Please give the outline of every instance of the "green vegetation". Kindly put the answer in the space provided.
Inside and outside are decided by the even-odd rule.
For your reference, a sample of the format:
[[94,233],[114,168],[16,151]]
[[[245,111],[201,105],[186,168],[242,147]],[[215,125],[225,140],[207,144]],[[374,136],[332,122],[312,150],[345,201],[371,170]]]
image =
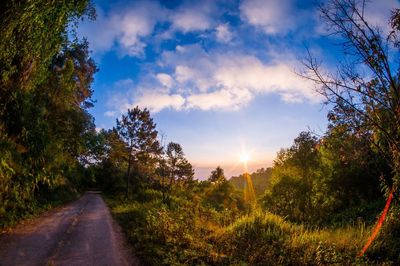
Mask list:
[[63,200],[74,194],[84,186],[85,180],[84,162],[90,157],[91,152],[88,144],[95,133],[93,119],[86,110],[92,105],[91,97],[92,93],[90,86],[97,68],[93,61],[89,56],[87,41],[68,40],[67,28],[83,16],[93,17],[94,11],[86,0],[82,1],[64,1],[48,3],[48,1],[5,1],[1,4],[0,19],[2,21],[0,47],[0,196],[0,227],[6,226],[24,216],[36,213],[43,205],[52,204],[57,200]]
[[[150,112],[137,107],[124,114],[113,129],[96,132],[93,118],[87,111],[93,105],[91,84],[97,67],[89,55],[88,42],[68,39],[68,27],[83,16],[94,17],[94,12],[87,0],[54,2],[40,1],[8,1],[1,4],[0,79],[0,227],[7,226],[21,218],[63,201],[89,187],[100,187],[108,196],[107,200],[139,258],[147,265],[353,265],[395,265],[400,263],[400,227],[398,199],[400,176],[400,97],[399,89],[400,69],[396,58],[389,58],[399,49],[400,10],[394,10],[391,20],[392,31],[389,36],[382,36],[367,24],[356,2],[349,0],[333,0],[321,7],[321,13],[331,28],[345,40],[344,47],[351,50],[354,64],[339,68],[339,75],[326,76],[321,73],[319,64],[311,55],[305,63],[305,77],[314,81],[332,109],[328,116],[329,126],[324,135],[316,138],[311,132],[301,132],[290,147],[279,151],[272,167],[227,180],[221,167],[217,167],[205,181],[193,180],[194,171],[180,143],[172,142],[165,145],[160,140]],[[378,237],[362,258],[357,256],[370,235],[390,190],[395,191],[395,199]],[[368,74],[359,73],[357,69],[368,70]],[[255,196],[250,181],[254,184]]]
[[[303,225],[296,225],[286,221],[281,217],[258,209],[249,214],[240,211],[236,213],[228,210],[217,211],[204,204],[204,191],[198,191],[189,197],[171,197],[170,207],[162,203],[162,197],[161,192],[149,189],[144,191],[133,200],[129,201],[113,198],[108,200],[114,215],[123,228],[136,254],[144,264],[149,265],[294,265],[325,265],[329,264],[340,265],[382,265],[385,260],[382,256],[382,244],[387,248],[387,244],[377,242],[371,249],[369,258],[357,258],[358,253],[364,244],[370,233],[370,228],[362,222],[356,224],[335,228],[310,229]],[[374,252],[381,257],[374,257]],[[390,259],[386,262],[391,265]]]
[[[269,167],[267,168],[263,168],[259,169],[255,172],[250,174],[254,187],[255,192],[257,196],[258,196],[262,195],[267,188],[271,185],[271,179],[272,169],[273,168]],[[245,175],[240,175],[238,176],[234,176],[229,179],[229,182],[238,190],[242,191],[245,189],[246,183],[244,176]]]

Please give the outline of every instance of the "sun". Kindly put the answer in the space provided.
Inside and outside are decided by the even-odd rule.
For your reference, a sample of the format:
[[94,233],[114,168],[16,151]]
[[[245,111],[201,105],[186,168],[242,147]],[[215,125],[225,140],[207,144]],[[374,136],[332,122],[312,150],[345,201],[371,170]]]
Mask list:
[[241,163],[246,164],[247,164],[250,159],[251,159],[249,154],[245,152],[242,152],[240,155],[239,160]]

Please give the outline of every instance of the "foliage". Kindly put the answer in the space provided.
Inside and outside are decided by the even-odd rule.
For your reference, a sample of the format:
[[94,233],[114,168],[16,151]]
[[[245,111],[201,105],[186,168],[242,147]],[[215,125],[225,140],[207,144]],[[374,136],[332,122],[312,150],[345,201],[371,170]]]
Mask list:
[[226,180],[224,173],[224,171],[219,165],[216,169],[211,172],[211,174],[208,179],[211,182],[215,184],[225,182]]
[[391,20],[392,32],[387,36],[383,36],[380,30],[370,25],[364,15],[364,1],[342,0],[331,0],[320,6],[321,14],[332,34],[338,35],[343,41],[342,47],[346,56],[346,62],[339,65],[337,74],[330,74],[323,71],[319,62],[310,55],[305,64],[306,70],[305,77],[315,82],[319,88],[319,91],[333,107],[328,119],[335,125],[339,126],[343,125],[353,134],[358,136],[364,135],[379,153],[381,157],[386,159],[393,172],[388,175],[383,175],[381,181],[386,191],[392,187],[397,189],[400,181],[400,116],[399,107],[400,103],[399,84],[399,63],[397,59],[398,45],[398,31],[399,27],[398,10],[394,12]]
[[[361,261],[357,262],[356,255],[357,250],[355,247],[361,245],[366,233],[360,235],[360,228],[355,227],[340,231],[341,230],[308,230],[301,226],[291,224],[283,220],[281,217],[267,213],[254,212],[252,215],[243,217],[228,227],[220,238],[222,250],[226,256],[224,263],[232,265],[314,265],[348,265],[352,264],[371,265],[373,262]],[[357,238],[353,237],[357,234]]]
[[156,126],[147,109],[142,110],[137,107],[133,109],[128,109],[127,114],[122,116],[120,120],[117,119],[116,124],[117,124],[115,129],[121,139],[125,143],[125,147],[128,159],[127,173],[126,175],[127,181],[126,196],[129,197],[129,190],[131,170],[132,167],[136,175],[135,182],[135,190],[140,183],[139,182],[150,178],[154,171],[157,160],[162,151],[157,137],[158,133],[155,128]]
[[378,261],[385,257],[396,263],[400,263],[400,256],[398,252],[400,248],[400,244],[399,240],[400,236],[400,223],[398,218],[400,214],[398,206],[392,207],[391,212],[389,212],[385,222],[384,223],[379,236],[373,243],[368,252],[368,256]]
[[184,156],[183,150],[180,144],[172,142],[170,142],[167,147],[165,154],[166,156],[165,160],[168,174],[170,177],[170,190],[175,183],[189,185],[193,181],[194,171],[192,166]]
[[94,11],[86,0],[70,2],[24,1],[3,1],[1,5],[0,18],[2,22],[0,46],[0,165],[0,219],[3,225],[37,209],[47,201],[55,201],[53,193],[58,193],[60,188],[72,195],[83,183],[85,158],[90,158],[89,138],[95,134],[93,119],[87,110],[92,104],[91,97],[93,92],[90,86],[97,68],[89,53],[87,41],[68,40],[68,29],[74,21],[86,15],[93,17]]
[[[262,168],[257,170],[257,171],[250,174],[252,182],[253,182],[255,192],[257,196],[261,196],[265,191],[271,184],[271,180],[272,168],[268,167],[269,168]],[[244,175],[240,175],[238,176],[234,176],[229,179],[229,182],[233,185],[235,189],[242,191],[244,190],[246,182]]]
[[161,193],[154,190],[147,190],[142,192],[141,198],[133,201],[122,201],[113,197],[107,200],[111,206],[114,215],[123,228],[138,257],[147,265],[319,265],[381,265],[386,261],[389,266],[391,261],[385,256],[391,252],[376,246],[381,257],[375,257],[375,250],[368,253],[368,257],[360,258],[356,256],[370,234],[370,228],[363,223],[332,229],[308,229],[302,225],[295,225],[276,215],[257,210],[250,214],[233,217],[228,223],[222,219],[228,217],[226,211],[215,211],[200,204],[195,197],[191,199],[175,196],[171,198],[171,205],[163,204]]
[[[400,227],[398,202],[392,207],[378,239],[362,259],[356,256],[368,237],[373,223],[383,203],[378,187],[398,189],[400,173],[400,125],[399,62],[391,58],[399,47],[400,11],[394,9],[391,20],[392,30],[386,38],[368,24],[360,7],[363,1],[331,0],[321,6],[321,12],[333,32],[343,37],[345,52],[350,52],[349,63],[340,66],[338,75],[323,75],[318,62],[310,56],[305,65],[309,72],[303,75],[317,83],[320,92],[333,107],[328,116],[329,126],[325,135],[318,138],[309,132],[301,132],[291,147],[279,151],[273,167],[227,180],[221,166],[212,171],[208,181],[193,180],[194,172],[179,143],[171,142],[165,148],[161,147],[156,126],[148,110],[135,107],[117,119],[115,129],[96,132],[93,118],[87,110],[93,106],[91,84],[97,68],[89,53],[87,40],[68,40],[68,27],[83,16],[94,17],[94,10],[87,0],[50,2],[39,1],[4,1],[0,4],[1,34],[0,51],[0,227],[6,226],[25,216],[33,215],[78,194],[79,190],[96,186],[113,196],[107,199],[115,216],[122,226],[138,257],[147,265],[367,265],[400,263],[399,250]],[[262,209],[244,199],[256,200],[246,179],[252,181],[262,204]],[[120,194],[126,187],[126,197]],[[134,194],[128,189],[133,184]]]
[[[387,166],[365,140],[344,131],[339,127],[332,127],[322,139],[318,140],[305,133],[301,133],[291,148],[279,151],[272,173],[272,185],[265,193],[261,201],[264,208],[277,214],[282,215],[295,222],[311,222],[318,224],[342,223],[346,217],[349,218],[349,214],[340,215],[341,212],[345,213],[349,210],[360,210],[361,206],[374,205],[381,197],[379,190],[379,181],[378,177],[387,171]],[[375,206],[372,210],[378,211]],[[337,219],[342,216],[342,221]],[[369,220],[368,215],[364,219]],[[360,212],[358,216],[362,216]]]
[[242,193],[236,193],[233,187],[227,180],[215,184],[211,184],[206,190],[204,194],[204,199],[203,201],[206,206],[216,209],[218,211],[222,211],[228,209],[236,212],[243,211],[247,207],[243,199]]
[[[190,188],[179,185],[179,161],[187,162],[184,156],[182,147],[177,143],[170,143],[155,165],[154,177],[162,181],[139,188],[131,201],[110,200],[114,214],[123,227],[137,254],[145,264],[154,265],[365,265],[389,265],[399,263],[398,250],[399,236],[398,207],[394,205],[380,236],[363,258],[356,257],[369,236],[375,220],[383,204],[379,185],[390,187],[398,182],[398,135],[398,68],[385,49],[387,42],[398,48],[399,10],[393,13],[391,34],[388,39],[381,38],[377,31],[368,25],[358,7],[364,1],[342,0],[331,0],[321,7],[321,12],[335,33],[343,34],[345,41],[344,48],[353,54],[349,58],[357,59],[355,64],[345,64],[339,70],[339,76],[322,76],[317,61],[311,58],[306,65],[313,75],[305,75],[320,84],[320,91],[334,108],[328,114],[329,126],[327,132],[318,138],[310,132],[301,132],[290,147],[279,152],[272,168],[264,169],[252,174],[251,178],[255,185],[262,208],[246,203],[243,196],[250,198],[245,179],[251,176],[243,175],[226,181],[222,168],[218,167],[212,172],[208,181],[192,181]],[[366,65],[371,72],[364,76],[359,72],[358,63]],[[165,181],[168,177],[169,181],[168,201],[165,200]],[[396,72],[390,70],[393,65]]]
[[275,161],[272,176],[272,186],[263,197],[263,205],[273,212],[284,216],[288,216],[291,220],[300,221],[305,221],[310,219],[314,215],[312,210],[316,210],[319,206],[314,206],[313,201],[313,192],[316,186],[316,182],[318,174],[320,161],[319,154],[317,148],[317,139],[308,132],[303,132],[294,140],[294,144],[290,148],[279,152]]
[[[207,257],[210,250],[210,245],[205,240],[210,232],[205,228],[201,228],[198,221],[194,218],[196,214],[193,210],[200,212],[197,206],[189,201],[178,198],[171,198],[173,207],[170,208],[162,203],[161,194],[144,202],[131,202],[118,206],[118,202],[112,202],[113,210],[115,216],[125,231],[130,242],[133,246],[135,250],[135,254],[147,265],[195,265],[208,264],[212,261]],[[150,191],[145,192],[157,195]]]

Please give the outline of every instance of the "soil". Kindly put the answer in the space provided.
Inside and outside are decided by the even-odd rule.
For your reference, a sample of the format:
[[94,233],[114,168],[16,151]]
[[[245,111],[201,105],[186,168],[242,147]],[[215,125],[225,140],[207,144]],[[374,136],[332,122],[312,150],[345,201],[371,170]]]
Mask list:
[[61,208],[49,212],[36,219],[21,224],[0,236],[0,266],[13,265],[139,265],[138,261],[132,254],[125,241],[120,228],[113,219],[108,208],[102,198],[100,192],[92,191],[85,193],[80,199]]

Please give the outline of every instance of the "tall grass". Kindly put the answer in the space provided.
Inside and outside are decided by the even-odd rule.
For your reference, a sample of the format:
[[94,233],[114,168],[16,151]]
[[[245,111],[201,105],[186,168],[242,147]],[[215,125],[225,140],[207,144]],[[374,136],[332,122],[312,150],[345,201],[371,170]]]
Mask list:
[[[172,199],[169,206],[162,203],[161,196],[153,191],[148,191],[144,201],[137,201],[125,202],[108,200],[115,216],[122,226],[135,250],[137,256],[147,265],[394,265],[396,258],[390,262],[388,258],[372,256],[357,258],[358,253],[369,236],[371,228],[360,222],[356,224],[335,228],[310,228],[306,226],[290,223],[280,216],[257,209],[236,219],[228,225],[222,217],[227,213],[213,211],[202,207],[195,202],[177,197]],[[378,253],[384,248],[396,247],[394,243],[384,246],[375,246],[369,255]]]

